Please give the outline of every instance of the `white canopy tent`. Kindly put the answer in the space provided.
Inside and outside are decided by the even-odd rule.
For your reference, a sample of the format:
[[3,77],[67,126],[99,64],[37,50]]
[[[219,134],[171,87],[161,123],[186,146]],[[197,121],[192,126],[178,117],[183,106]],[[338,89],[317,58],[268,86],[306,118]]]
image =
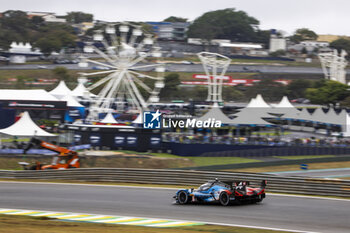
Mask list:
[[287,96],[283,96],[283,97],[279,103],[279,104],[276,105],[275,108],[295,108],[290,102]]
[[346,116],[347,112],[344,110],[337,114],[334,108],[330,108],[329,107],[328,112],[325,113],[321,108],[319,108],[315,110],[315,111],[312,115],[314,120],[318,122],[329,124],[340,125],[344,125],[346,121]]
[[45,101],[58,101],[58,99],[45,90],[41,89],[22,90],[12,89],[1,89],[0,92],[0,100],[26,100]]
[[[344,109],[338,114],[338,118],[339,122],[338,124],[341,124],[343,128],[346,128],[348,123],[347,120],[348,116],[349,116],[348,112]],[[350,125],[350,122],[349,123]]]
[[336,124],[340,125],[345,123],[344,122],[346,121],[341,119],[341,115],[338,115],[334,109],[335,108],[329,108],[328,112],[326,113],[327,119],[327,123],[332,124]]
[[61,80],[56,88],[55,88],[49,92],[52,95],[58,98],[62,98],[66,96],[66,95],[70,95],[71,94],[71,90],[68,88],[63,80]]
[[299,112],[299,110],[292,105],[289,100],[287,96],[283,96],[283,97],[279,103],[274,106],[273,107],[270,111],[269,109],[269,113],[276,114],[284,114],[280,117],[282,118],[285,118],[285,116],[289,116],[298,114]]
[[323,108],[316,108],[314,112],[313,112],[311,116],[313,121],[323,123],[329,123],[327,118],[328,118],[326,113],[321,109]]
[[104,119],[100,121],[101,123],[110,124],[116,124],[118,123],[113,116],[114,115],[110,112],[108,112]]
[[76,88],[72,90],[71,94],[73,95],[71,96],[82,97],[88,97],[97,96],[89,92],[82,82],[79,82]]
[[231,124],[238,125],[261,125],[259,126],[266,125],[273,125],[273,124],[268,122],[263,119],[258,115],[254,114],[254,112],[246,111],[242,111],[237,117],[232,120],[231,119]]
[[342,132],[345,137],[350,137],[350,117],[346,110],[344,108],[339,114],[341,118],[341,119],[345,118],[345,122],[343,126],[342,127],[342,131],[344,132]]
[[65,101],[67,102],[67,106],[70,107],[85,107],[79,103],[72,95],[68,94],[69,95],[66,95],[62,98],[59,100]]
[[255,104],[256,106],[253,107],[266,108],[271,108],[271,106],[265,102],[261,94],[257,94],[256,98],[255,99]]
[[299,112],[298,112],[296,120],[297,119],[305,121],[314,121],[311,114],[310,114],[306,108],[304,108]]
[[132,123],[135,124],[143,124],[143,115],[141,112],[137,117]]
[[214,103],[214,104],[208,112],[202,116],[196,119],[199,120],[204,121],[209,119],[209,118],[217,120],[220,120],[222,124],[233,124],[231,119],[224,114],[221,110],[217,103]]
[[42,129],[33,122],[28,112],[26,111],[19,120],[12,125],[7,128],[3,129],[0,130],[0,133],[6,134],[7,135],[23,137],[30,137],[34,136],[41,137],[52,137],[57,135],[55,135],[47,132]]
[[[270,106],[265,102],[260,94],[258,94],[256,98],[252,98],[246,107],[242,109],[237,113],[233,115],[237,118],[234,118],[235,122],[244,122],[245,120],[243,119],[248,118],[250,119],[245,122],[252,122],[256,121],[257,123],[255,124],[263,123],[268,123],[261,118],[272,118],[274,117],[267,113],[270,112],[271,108],[271,106]],[[248,123],[250,124],[254,124],[255,123]]]

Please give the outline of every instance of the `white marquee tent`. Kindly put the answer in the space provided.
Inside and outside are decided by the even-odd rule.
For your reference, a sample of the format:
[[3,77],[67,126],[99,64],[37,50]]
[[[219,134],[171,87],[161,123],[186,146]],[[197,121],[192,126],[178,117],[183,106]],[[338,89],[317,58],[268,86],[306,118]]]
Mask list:
[[86,97],[97,96],[89,92],[82,82],[79,82],[76,88],[72,90],[71,94],[73,95],[71,96],[82,97]]
[[267,113],[271,111],[271,106],[268,105],[264,100],[260,94],[258,94],[256,98],[252,98],[246,107],[242,109],[237,113],[233,115],[237,118],[234,119],[234,124],[247,124],[252,125],[250,124],[264,125],[268,125],[271,124],[262,119],[263,118],[273,118],[273,116]]
[[12,89],[1,89],[0,92],[0,100],[25,100],[44,101],[58,101],[58,99],[45,90],[41,89],[22,90]]
[[196,119],[199,120],[204,121],[209,119],[209,118],[217,120],[219,120],[223,123],[221,124],[233,124],[232,120],[223,113],[217,103],[214,103],[214,104],[208,112],[202,116]]
[[143,115],[141,112],[137,117],[132,123],[135,124],[143,124]]
[[39,137],[48,137],[57,136],[55,135],[47,132],[42,129],[33,122],[28,112],[26,111],[19,120],[12,125],[7,128],[3,129],[0,130],[0,133],[13,136],[28,137],[38,136]]
[[[299,110],[292,105],[289,100],[287,96],[284,96],[279,103],[274,106],[270,111],[269,109],[269,113],[276,114],[281,114],[281,118],[287,118],[289,117],[287,116],[297,115],[299,112]],[[287,117],[285,117],[286,115]],[[289,118],[291,118],[290,116]]]
[[280,103],[275,106],[275,108],[295,108],[290,102],[287,96],[283,96],[283,97],[280,102]]
[[66,101],[67,102],[67,106],[70,107],[85,107],[79,103],[72,95],[68,94],[69,95],[65,95],[65,96],[59,100],[63,101]]
[[69,95],[71,94],[71,90],[68,88],[63,80],[61,80],[58,85],[59,86],[56,86],[53,90],[52,89],[49,93],[54,96],[58,98],[63,98],[64,96]]
[[118,123],[113,116],[114,115],[110,112],[108,112],[103,120],[99,121],[102,123],[111,124],[116,124]]

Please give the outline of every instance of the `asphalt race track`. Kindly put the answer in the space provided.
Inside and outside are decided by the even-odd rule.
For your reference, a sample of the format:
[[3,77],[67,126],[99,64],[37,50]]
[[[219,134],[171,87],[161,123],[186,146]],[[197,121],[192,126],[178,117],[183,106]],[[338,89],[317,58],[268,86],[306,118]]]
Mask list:
[[259,204],[223,207],[218,205],[188,205],[184,206],[171,204],[175,190],[169,189],[146,188],[132,187],[75,185],[63,184],[0,182],[0,208],[5,208],[60,211],[97,214],[111,214],[115,215],[157,218],[198,221],[266,227],[313,232],[349,232],[350,226],[349,218],[350,214],[350,201],[289,196],[273,195],[267,194],[267,198]]
[[[265,73],[270,73],[293,74],[323,74],[322,67],[301,67],[283,66],[261,65],[241,65],[233,64],[229,67],[227,72],[242,72],[247,73],[251,72],[254,73],[258,72]],[[201,64],[194,64],[190,65],[178,64],[166,64],[166,70],[170,72],[197,72],[202,73],[204,72],[203,68]],[[24,65],[14,65],[0,66],[0,70],[29,70],[33,69],[36,70],[40,64],[22,64]],[[82,68],[75,64],[41,64],[46,69],[53,69],[58,66],[63,67],[74,70],[89,70],[96,65],[91,65],[86,68]],[[139,71],[150,71],[155,68],[143,68]],[[141,63],[136,66],[148,65],[146,63]],[[345,71],[349,74],[350,69]],[[100,70],[94,70],[97,71],[102,71]]]

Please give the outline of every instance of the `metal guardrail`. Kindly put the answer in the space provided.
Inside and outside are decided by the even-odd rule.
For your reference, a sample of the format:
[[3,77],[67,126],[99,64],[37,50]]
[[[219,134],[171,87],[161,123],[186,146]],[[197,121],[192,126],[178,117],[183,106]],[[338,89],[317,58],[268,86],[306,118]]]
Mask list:
[[350,197],[350,181],[344,180],[335,180],[301,177],[283,177],[274,175],[247,173],[215,172],[184,170],[147,169],[112,168],[83,168],[79,169],[57,170],[30,171],[28,170],[22,171],[18,171],[0,170],[0,178],[5,179],[27,179],[66,180],[72,180],[96,182],[100,181],[130,183],[153,184],[176,185],[188,185],[197,186],[205,182],[216,178],[224,180],[236,180],[234,181],[246,180],[250,181],[254,184],[258,184],[265,178],[268,182],[267,191],[284,193],[305,194],[327,196]]

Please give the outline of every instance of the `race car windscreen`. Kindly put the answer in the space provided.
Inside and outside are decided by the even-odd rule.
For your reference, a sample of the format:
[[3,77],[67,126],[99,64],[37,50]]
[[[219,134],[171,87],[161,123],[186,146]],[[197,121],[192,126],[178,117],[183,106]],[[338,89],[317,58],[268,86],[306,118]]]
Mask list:
[[200,191],[205,191],[209,189],[211,187],[212,183],[206,183],[202,185],[197,189]]

